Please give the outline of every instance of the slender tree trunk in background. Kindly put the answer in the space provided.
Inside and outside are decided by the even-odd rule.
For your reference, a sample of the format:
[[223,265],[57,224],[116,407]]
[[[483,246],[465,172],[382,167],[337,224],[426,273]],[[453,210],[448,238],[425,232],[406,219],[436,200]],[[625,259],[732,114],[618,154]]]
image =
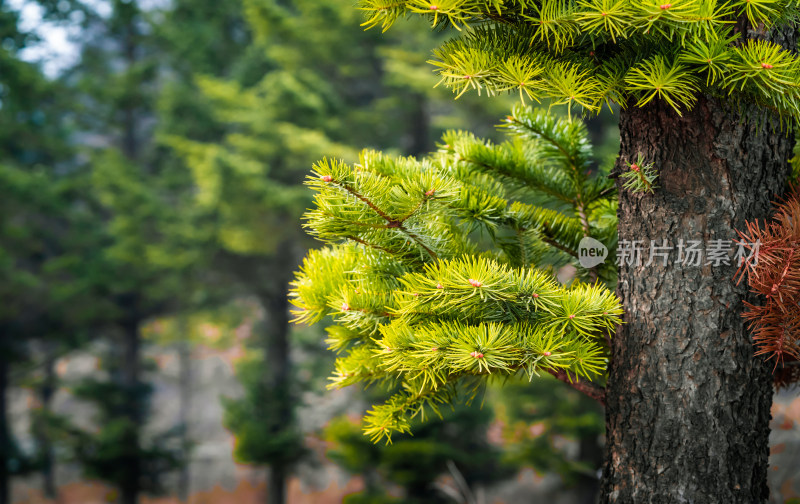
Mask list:
[[428,99],[423,94],[415,94],[413,97],[413,114],[411,120],[411,129],[412,141],[409,154],[413,156],[421,156],[431,151],[430,138],[430,116]]
[[[267,284],[260,286],[259,297],[265,316],[261,341],[264,349],[265,363],[263,378],[266,390],[275,401],[269,415],[267,427],[271,432],[280,433],[293,424],[293,405],[290,387],[291,368],[289,335],[290,331],[289,306],[288,295],[292,272],[297,266],[296,246],[289,240],[277,245],[277,256],[258,274],[258,278],[267,279]],[[286,485],[289,474],[289,464],[278,461],[270,465],[268,474],[266,504],[284,504],[286,500]],[[250,270],[257,271],[258,267]]]
[[[130,402],[125,413],[133,426],[125,442],[126,446],[125,464],[127,468],[120,490],[120,504],[138,504],[138,499],[142,471],[140,452],[140,428],[144,420],[144,414],[140,370],[141,365],[140,330],[141,321],[136,314],[136,301],[129,308],[133,315],[123,328],[123,343],[122,382],[129,394]],[[137,62],[138,42],[139,35],[137,27],[138,15],[138,6],[136,0],[132,0],[119,8],[125,8],[125,29],[121,41],[123,56],[128,76],[133,72]],[[139,144],[137,138],[139,120],[136,110],[137,104],[130,96],[122,107],[122,151],[128,160],[134,162],[140,157]],[[130,88],[128,92],[134,95],[134,91]],[[133,86],[142,85],[138,81]]]
[[[751,118],[743,123],[726,102],[701,97],[697,105],[681,117],[663,103],[653,103],[641,109],[629,106],[620,117],[621,143],[619,170],[640,153],[660,171],[655,194],[633,194],[620,187],[619,240],[641,240],[643,260],[640,265],[621,265],[618,289],[625,311],[624,322],[614,340],[606,403],[607,446],[601,502],[614,503],[758,503],[768,499],[767,474],[769,422],[772,393],[769,367],[754,357],[750,336],[740,315],[747,288],[732,281],[737,266],[708,266],[704,254],[700,268],[675,263],[679,241],[702,240],[704,250],[712,240],[735,240],[747,220],[769,216],[772,199],[784,189],[793,142],[786,131],[773,130],[765,112],[759,124]],[[651,239],[661,245],[664,238],[674,248],[666,267],[658,257],[646,267]]]
[[181,502],[188,502],[190,487],[190,467],[189,460],[190,450],[189,417],[191,406],[192,381],[191,354],[191,343],[186,339],[187,327],[185,318],[181,316],[181,331],[184,337],[179,343],[179,402],[179,416],[178,423],[181,429],[182,465],[180,469],[178,487],[178,495]]
[[269,467],[268,472],[268,483],[266,504],[283,504],[286,499],[286,483],[287,473],[286,468],[279,464],[276,464]]
[[[290,239],[277,244],[275,257],[267,260],[261,257],[236,255],[222,253],[220,259],[224,267],[233,273],[243,284],[248,285],[257,299],[264,314],[264,323],[256,335],[258,339],[254,341],[264,350],[264,367],[261,375],[264,397],[269,400],[268,410],[264,415],[263,428],[272,434],[279,435],[292,426],[293,419],[293,400],[290,389],[291,366],[289,337],[290,329],[288,292],[292,274],[298,264],[300,246]],[[267,474],[267,490],[265,497],[267,504],[283,504],[286,499],[286,481],[289,475],[289,463],[271,462]]]
[[52,441],[46,423],[51,413],[52,398],[56,389],[55,360],[55,352],[47,345],[44,358],[44,378],[39,390],[39,399],[43,416],[35,427],[35,433],[39,450],[44,494],[50,498],[56,498],[57,494],[54,472],[54,457]]
[[6,360],[6,355],[7,351],[4,347],[3,342],[4,335],[0,332],[0,349],[4,350],[3,355],[0,355],[0,504],[10,504],[10,492],[9,477],[7,463],[7,456],[10,452],[10,437],[8,421],[7,399],[9,385],[8,381],[9,377],[9,366]]
[[[122,149],[126,156],[132,161],[137,159],[139,154],[139,145],[137,139],[139,121],[136,112],[136,104],[129,98],[123,108],[123,130]],[[135,0],[131,0],[133,3],[128,9],[132,10],[128,14],[124,38],[122,42],[127,74],[133,72],[137,61],[138,32],[136,24],[137,18],[137,9]]]
[[133,319],[123,326],[123,341],[121,369],[122,384],[128,393],[129,401],[126,408],[125,415],[133,427],[127,434],[125,441],[125,451],[126,455],[121,463],[125,465],[125,477],[120,486],[120,504],[138,504],[138,497],[140,490],[141,469],[140,448],[140,428],[144,419],[141,380],[141,358],[140,323],[139,319]]
[[[291,271],[291,267],[287,266],[286,271],[276,275],[276,281],[280,287],[275,295],[262,300],[266,313],[266,322],[263,335],[266,362],[264,378],[268,390],[275,394],[276,402],[273,417],[269,420],[272,427],[277,433],[292,422],[292,407],[289,386],[290,365],[289,356],[289,324],[288,281],[284,277]],[[286,481],[288,474],[287,467],[279,463],[275,463],[270,467],[267,494],[267,504],[284,504],[286,497]]]
[[[582,436],[579,440],[578,460],[586,464],[587,466],[596,468],[601,466],[603,459],[603,450],[596,437],[592,436]],[[595,504],[600,487],[600,481],[596,474],[580,474],[576,486],[576,504]]]

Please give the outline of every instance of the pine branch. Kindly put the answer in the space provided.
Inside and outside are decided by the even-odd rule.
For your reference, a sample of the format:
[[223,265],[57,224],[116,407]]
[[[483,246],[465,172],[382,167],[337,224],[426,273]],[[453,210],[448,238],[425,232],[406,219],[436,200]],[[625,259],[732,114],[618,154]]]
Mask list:
[[800,294],[800,255],[797,251],[800,244],[800,198],[795,191],[779,204],[771,221],[762,225],[758,221],[747,223],[746,230],[739,232],[741,238],[740,247],[748,252],[750,257],[743,261],[737,274],[739,281],[746,277],[751,290],[761,295],[764,300],[760,306],[745,302],[743,317],[747,320],[752,333],[757,355],[763,355],[775,360],[774,379],[777,386],[784,386],[800,380],[800,374],[791,370],[787,371],[785,364],[800,361]]
[[619,178],[623,181],[623,187],[635,193],[653,193],[657,187],[655,181],[658,177],[658,173],[653,163],[646,163],[641,154],[637,154],[637,160],[632,163],[627,163],[629,170],[619,174]]
[[346,238],[371,248],[388,254],[392,254],[392,251],[386,248],[373,244],[367,242],[358,237],[353,235],[346,236]]
[[579,256],[576,251],[562,245],[553,239],[545,237],[541,240],[549,245],[568,254],[569,255],[577,259]]
[[[366,432],[374,439],[389,439],[393,432],[407,432],[412,417],[454,399],[455,386],[466,381],[479,384],[492,377],[526,373],[530,378],[546,371],[593,395],[589,378],[605,372],[608,355],[605,337],[620,321],[621,303],[606,287],[575,282],[568,288],[555,281],[552,274],[530,266],[545,250],[563,252],[576,259],[578,242],[592,231],[593,219],[603,211],[589,210],[588,200],[601,210],[604,183],[587,176],[590,152],[583,124],[570,120],[556,120],[530,109],[518,108],[520,122],[515,141],[496,146],[465,133],[447,132],[444,148],[430,159],[394,158],[365,150],[355,168],[340,162],[319,162],[308,183],[315,191],[315,207],[306,215],[306,225],[314,234],[334,245],[310,253],[291,288],[298,321],[313,323],[328,315],[338,324],[329,329],[328,346],[339,353],[331,386],[339,387],[361,382],[395,380],[405,391],[369,412]],[[546,208],[513,199],[521,191],[519,181],[527,181],[525,192],[561,209]],[[492,254],[479,252],[483,246],[471,232],[477,226],[484,227],[497,250]]]
[[331,176],[322,176],[323,180],[342,188],[355,197],[363,202],[373,210],[381,217],[388,222],[387,227],[391,228],[395,227],[399,227],[399,221],[392,218],[384,212],[368,198],[361,194],[353,188],[342,182],[325,178]]
[[590,398],[596,401],[603,406],[605,406],[606,391],[604,387],[599,386],[590,382],[584,381],[570,375],[568,371],[561,370],[547,369],[548,374],[549,373],[557,379],[561,381]]
[[[797,2],[785,0],[736,0],[727,3],[690,0],[673,3],[637,3],[624,0],[599,0],[523,2],[482,2],[475,0],[408,1],[362,0],[363,9],[372,13],[368,24],[381,25],[384,30],[405,14],[431,17],[433,26],[457,28],[459,35],[434,52],[436,59],[430,62],[437,67],[442,82],[460,96],[470,90],[491,95],[504,92],[518,92],[521,98],[567,105],[568,112],[576,105],[591,113],[596,113],[602,104],[617,103],[623,107],[631,95],[638,97],[638,107],[654,99],[663,100],[678,112],[692,107],[699,93],[735,94],[761,106],[775,109],[783,117],[800,119],[800,68],[798,56],[764,40],[748,40],[743,44],[731,35],[731,20],[740,17],[765,30],[799,22],[800,14]],[[700,86],[697,74],[706,74],[705,88]]]

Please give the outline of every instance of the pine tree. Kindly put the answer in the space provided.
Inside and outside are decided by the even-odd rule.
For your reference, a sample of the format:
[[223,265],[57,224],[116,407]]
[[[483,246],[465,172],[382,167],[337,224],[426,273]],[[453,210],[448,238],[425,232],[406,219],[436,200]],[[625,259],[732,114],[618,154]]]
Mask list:
[[69,243],[62,240],[68,233],[66,224],[70,210],[64,197],[69,176],[56,169],[69,153],[64,125],[60,115],[63,111],[63,88],[57,83],[49,82],[38,65],[22,59],[23,52],[36,38],[19,27],[19,14],[3,3],[0,7],[0,95],[0,200],[0,504],[10,503],[10,476],[39,469],[47,473],[53,452],[47,448],[47,440],[35,432],[39,444],[37,452],[25,451],[15,442],[9,416],[8,391],[30,378],[32,363],[39,347],[59,345],[67,341],[81,312],[79,299],[85,301],[78,291],[71,289],[70,283],[73,279],[63,269]]
[[175,249],[169,250],[158,238],[157,226],[167,227],[162,221],[176,220],[169,205],[159,199],[161,188],[153,186],[140,166],[115,149],[109,148],[95,153],[90,173],[86,173],[79,188],[85,196],[77,201],[87,206],[87,210],[71,224],[81,232],[83,256],[80,263],[71,267],[78,278],[86,278],[94,296],[93,316],[87,325],[96,343],[93,350],[98,351],[101,372],[70,384],[69,390],[76,398],[93,405],[95,427],[88,429],[75,425],[67,418],[57,419],[55,426],[72,457],[81,465],[85,476],[99,479],[115,487],[121,503],[137,503],[142,492],[153,494],[164,493],[161,476],[179,465],[177,451],[169,443],[174,432],[144,429],[150,414],[152,364],[143,356],[145,347],[144,328],[149,319],[184,308],[174,298],[187,287],[186,258]]
[[77,133],[74,137],[83,156],[77,156],[66,166],[77,175],[73,206],[82,211],[70,225],[83,233],[79,238],[84,257],[71,267],[76,276],[89,282],[95,303],[91,331],[103,354],[101,360],[104,373],[85,379],[71,390],[80,399],[95,404],[97,429],[83,430],[62,419],[58,426],[85,474],[115,485],[121,503],[138,503],[141,492],[160,492],[158,476],[177,465],[175,455],[164,444],[164,433],[144,430],[149,414],[148,364],[144,357],[143,327],[149,319],[186,307],[176,302],[177,295],[189,289],[187,279],[192,258],[181,253],[179,233],[166,245],[164,236],[175,224],[177,208],[166,197],[167,177],[160,177],[159,154],[152,139],[152,121],[155,116],[154,93],[158,55],[139,2],[111,1],[108,14],[83,5],[71,6],[83,13],[83,40],[79,63],[65,71],[64,81],[70,85],[76,104],[72,117]]
[[560,475],[562,483],[553,493],[559,496],[574,496],[574,503],[595,503],[600,482],[597,477],[597,471],[602,467],[603,447],[601,442],[604,431],[602,406],[574,390],[568,390],[553,384],[553,380],[547,377],[530,381],[524,378],[504,383],[492,390],[501,400],[493,402],[497,405],[497,419],[502,427],[502,449],[506,463],[532,467],[538,472]]
[[[449,411],[443,420],[417,420],[414,424],[414,436],[396,436],[392,444],[373,443],[362,434],[359,423],[345,416],[334,418],[325,429],[324,435],[328,445],[326,456],[352,474],[361,476],[365,483],[364,491],[346,496],[343,504],[380,504],[384,503],[425,504],[452,502],[452,497],[437,490],[437,480],[452,467],[473,487],[511,475],[511,466],[503,464],[501,451],[487,441],[487,429],[494,416],[491,408],[473,408],[462,406]],[[392,498],[387,491],[392,486],[398,486],[404,490],[403,498]],[[371,394],[382,397],[386,394]]]
[[[186,195],[183,217],[191,226],[191,247],[225,287],[230,297],[251,296],[261,309],[264,321],[256,326],[253,340],[248,343],[248,358],[237,364],[236,373],[245,390],[243,397],[225,400],[225,425],[237,436],[234,457],[238,462],[269,467],[266,502],[277,504],[285,502],[286,486],[292,466],[303,456],[302,437],[294,421],[295,394],[290,353],[287,288],[291,273],[302,254],[304,238],[298,225],[288,225],[308,202],[299,185],[303,166],[328,149],[348,156],[349,149],[331,140],[325,134],[310,126],[311,119],[322,115],[319,109],[327,106],[326,96],[300,97],[292,87],[301,81],[290,72],[279,69],[267,73],[255,84],[244,86],[238,80],[197,76],[194,84],[199,91],[193,110],[209,113],[210,130],[221,133],[215,138],[201,128],[189,127],[182,137],[173,130],[164,135],[163,142],[173,148],[189,176],[182,188]],[[186,98],[175,95],[165,95],[165,116],[174,114],[168,107],[187,102]],[[293,120],[292,114],[308,118],[308,124]],[[247,74],[248,66],[261,61],[257,59],[244,65],[243,72]],[[276,145],[286,146],[282,152]]]
[[[800,114],[800,63],[795,52],[796,2],[688,0],[676,2],[581,1],[361,0],[367,26],[388,29],[400,18],[417,15],[457,35],[434,52],[433,64],[442,81],[457,94],[514,92],[522,99],[566,106],[569,113],[595,114],[602,106],[620,105],[621,148],[614,171],[619,197],[619,244],[672,243],[672,260],[688,240],[733,240],[747,220],[767,216],[770,198],[783,191],[794,141],[791,133]],[[505,333],[500,325],[523,311],[504,295],[520,293],[528,274],[485,256],[453,259],[471,240],[443,216],[426,216],[424,226],[413,218],[437,206],[435,192],[451,189],[420,178],[431,170],[410,160],[391,162],[373,154],[364,158],[360,172],[331,161],[317,166],[318,207],[308,224],[323,240],[350,240],[310,256],[297,283],[301,320],[314,321],[331,311],[344,327],[333,331],[335,341],[364,341],[341,361],[337,383],[346,384],[366,378],[399,377],[408,387],[407,393],[371,412],[369,434],[380,439],[388,429],[408,429],[404,414],[421,411],[420,402],[448,401],[447,384],[453,375],[511,372],[516,368],[554,370],[553,355],[533,362],[519,340],[542,343],[543,334],[528,324]],[[768,367],[754,357],[749,335],[740,316],[745,289],[730,282],[736,269],[732,261],[717,268],[641,262],[625,258],[620,265],[618,290],[626,324],[540,304],[524,304],[545,327],[572,330],[581,336],[564,349],[592,363],[579,374],[573,357],[558,361],[576,384],[605,367],[602,332],[609,332],[608,389],[595,395],[605,398],[608,436],[602,502],[658,502],[678,498],[694,502],[757,502],[766,499],[767,436],[771,390]],[[456,192],[476,206],[469,215],[458,214],[466,205],[447,205],[447,215],[458,215],[457,223],[484,221],[519,208],[504,201],[488,204],[497,191],[456,187]],[[547,298],[562,308],[600,305],[615,318],[614,298],[597,286],[565,290],[555,285]],[[429,353],[454,337],[462,344],[460,357]],[[562,223],[536,211],[527,220],[540,224]],[[385,259],[400,256],[425,265],[414,268]],[[484,332],[471,330],[474,317],[484,318]],[[570,246],[562,238],[543,235],[557,245]],[[382,249],[364,253],[355,243]],[[326,263],[343,265],[321,274]],[[448,298],[447,290],[455,288],[458,301]],[[483,171],[468,182],[482,183]],[[497,285],[504,296],[489,294]],[[415,193],[419,207],[408,204]]]
[[[301,184],[310,164],[327,153],[354,160],[358,151],[350,146],[356,141],[379,147],[414,152],[426,151],[433,143],[432,130],[443,129],[437,120],[451,120],[452,101],[442,90],[430,92],[435,80],[429,73],[417,70],[410,76],[405,73],[425,60],[408,48],[428,49],[435,38],[426,32],[410,31],[387,40],[378,34],[349,29],[358,25],[359,13],[349,8],[350,0],[322,3],[312,0],[287,3],[270,0],[255,0],[244,3],[247,19],[240,55],[232,55],[217,75],[202,74],[186,77],[196,53],[181,43],[184,75],[169,84],[161,99],[163,141],[182,159],[174,165],[184,168],[182,210],[194,241],[192,245],[216,278],[209,282],[209,291],[224,285],[232,296],[251,296],[260,306],[264,316],[248,345],[248,356],[235,369],[245,393],[239,398],[225,400],[225,424],[237,436],[234,456],[239,462],[270,467],[266,501],[283,502],[286,481],[303,451],[294,415],[298,385],[289,351],[297,341],[290,338],[288,291],[292,273],[311,244],[297,221],[310,202],[310,194]],[[212,71],[199,64],[193,71]],[[203,30],[187,37],[202,37]],[[185,39],[173,34],[173,42]]]

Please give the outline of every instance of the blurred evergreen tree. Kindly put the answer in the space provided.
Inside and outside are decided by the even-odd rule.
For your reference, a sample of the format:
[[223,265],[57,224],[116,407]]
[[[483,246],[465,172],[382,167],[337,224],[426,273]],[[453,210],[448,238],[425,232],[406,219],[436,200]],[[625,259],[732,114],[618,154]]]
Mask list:
[[[0,287],[5,305],[0,307],[1,342],[19,341],[23,330],[5,323],[23,324],[22,312],[40,324],[23,328],[27,335],[91,332],[103,343],[102,372],[74,387],[76,395],[97,404],[99,433],[88,433],[42,411],[42,445],[49,435],[47,425],[66,433],[87,474],[118,486],[122,503],[136,502],[141,491],[158,491],[158,476],[180,462],[161,434],[145,439],[141,428],[148,416],[150,368],[143,358],[142,326],[155,316],[189,312],[198,306],[219,305],[246,294],[258,300],[265,317],[237,373],[246,391],[242,399],[226,401],[226,424],[237,433],[236,455],[241,461],[272,466],[269,501],[281,502],[289,467],[304,453],[293,411],[300,388],[292,376],[286,295],[291,273],[309,244],[296,221],[311,199],[299,185],[312,162],[325,154],[356,160],[355,143],[405,154],[425,154],[442,131],[457,124],[494,138],[493,122],[508,102],[466,96],[453,106],[448,90],[432,89],[437,79],[421,65],[441,37],[410,26],[383,37],[356,29],[361,18],[348,1],[182,0],[144,10],[136,0],[93,3],[41,0],[48,18],[81,25],[81,61],[56,83],[69,87],[70,108],[58,111],[73,126],[72,147],[59,144],[62,134],[49,131],[59,120],[42,120],[51,87],[33,66],[21,63],[10,47],[24,47],[24,36],[10,29],[3,40],[20,38],[0,55],[2,91],[17,94],[0,108],[0,164],[12,158],[14,167],[49,166],[49,173],[3,168],[3,186],[14,196],[0,201],[3,217],[51,212],[69,232],[58,234],[52,262],[36,262],[41,234],[53,237],[49,213],[47,227],[32,227],[29,220],[2,220],[3,251],[16,262],[3,260],[2,267],[24,263],[29,271]],[[463,455],[420,434],[383,458],[382,476],[419,496],[446,459],[455,459],[462,470]],[[55,352],[48,346],[46,364],[39,386],[43,397],[50,397],[57,384],[52,373]],[[474,433],[485,427],[485,413],[464,419],[464,433]],[[430,472],[417,476],[403,468],[421,456]],[[70,173],[66,187],[54,185],[53,169]],[[52,465],[52,450],[47,448],[42,465]],[[73,154],[73,146],[81,153],[70,162],[56,162]],[[51,305],[45,291],[56,295]]]
[[8,415],[8,387],[21,385],[32,366],[31,355],[41,348],[47,353],[70,338],[81,316],[80,310],[76,310],[76,302],[83,294],[64,269],[69,228],[66,217],[70,209],[65,203],[69,174],[63,171],[63,163],[70,153],[63,121],[64,106],[62,86],[47,80],[38,66],[21,60],[21,51],[36,41],[36,37],[19,29],[19,14],[11,10],[7,4],[0,4],[0,476],[0,504],[9,502],[9,475],[42,467],[46,471],[52,466],[52,454],[40,429],[35,433],[38,445],[34,453],[22,453],[12,437]]
[[[434,418],[425,422],[415,421],[415,436],[403,435],[394,438],[391,445],[374,444],[363,435],[360,423],[343,416],[333,419],[325,429],[324,436],[328,444],[327,456],[347,471],[364,479],[364,491],[346,496],[345,504],[376,504],[387,502],[414,504],[452,502],[446,493],[437,490],[437,479],[448,472],[448,463],[453,463],[461,476],[473,487],[493,482],[510,475],[514,465],[503,462],[501,448],[489,443],[487,432],[494,415],[491,408],[472,408],[460,405],[451,410],[444,410],[442,419]],[[387,490],[393,486],[403,489],[403,498],[391,497]]]
[[[269,0],[248,0],[243,5],[250,31],[244,31],[230,9],[222,31],[233,34],[228,40],[252,41],[236,55],[211,42],[213,65],[189,63],[204,58],[186,40],[200,41],[206,32],[202,29],[185,38],[165,28],[177,53],[183,55],[181,71],[166,84],[161,99],[163,141],[183,158],[191,176],[194,198],[191,209],[184,208],[198,239],[197,246],[226,281],[239,286],[241,292],[257,298],[266,316],[247,358],[236,369],[245,389],[244,398],[226,401],[226,424],[237,435],[236,456],[242,462],[271,466],[268,502],[282,502],[288,467],[302,455],[301,439],[292,419],[297,387],[290,368],[287,292],[292,271],[309,244],[296,220],[310,202],[310,195],[300,184],[310,164],[324,153],[354,160],[357,152],[348,145],[365,143],[402,152],[425,152],[433,147],[432,137],[452,121],[449,97],[442,91],[430,91],[436,81],[431,74],[411,69],[423,62],[420,53],[435,45],[434,37],[418,29],[388,39],[356,29],[360,19],[345,0],[324,3],[306,0],[288,3]],[[481,101],[472,100],[472,110],[483,110]],[[192,80],[185,77],[193,71],[199,74]],[[477,121],[491,115],[476,113]]]
[[118,488],[120,503],[136,503],[140,492],[161,493],[160,476],[177,465],[176,449],[165,443],[169,433],[141,434],[149,414],[149,398],[153,388],[147,383],[154,370],[143,357],[143,326],[154,317],[179,310],[186,305],[176,295],[187,287],[189,271],[183,266],[191,261],[177,253],[167,261],[157,226],[167,226],[176,209],[159,200],[158,188],[153,186],[140,165],[113,148],[105,148],[91,153],[89,171],[81,182],[89,207],[78,224],[83,232],[84,261],[78,267],[81,277],[90,279],[95,298],[93,332],[97,343],[92,350],[100,352],[98,372],[79,381],[71,390],[77,398],[96,404],[97,412],[94,419],[97,429],[83,430],[61,419],[60,425],[73,454],[82,465],[87,476],[102,479]]
[[554,386],[551,377],[544,376],[530,380],[511,380],[502,387],[493,388],[493,400],[496,404],[497,419],[503,426],[503,439],[504,459],[508,464],[533,467],[536,471],[560,474],[564,483],[564,487],[572,490],[576,502],[580,504],[591,504],[595,502],[600,483],[598,473],[602,465],[604,424],[603,409],[599,404],[574,390],[567,390]]
[[[160,58],[146,15],[136,1],[115,0],[90,6],[74,3],[75,12],[82,12],[80,61],[60,78],[69,86],[73,102],[70,115],[74,124],[73,142],[80,153],[69,166],[76,172],[75,203],[80,209],[72,223],[84,255],[73,267],[75,275],[88,281],[94,297],[92,328],[95,336],[103,342],[102,372],[83,380],[72,390],[77,397],[97,404],[97,431],[83,431],[62,418],[53,421],[65,435],[87,475],[103,479],[118,488],[120,503],[135,504],[141,491],[159,492],[158,476],[176,465],[175,454],[165,448],[163,433],[143,437],[142,428],[147,419],[149,391],[143,354],[142,325],[155,316],[185,308],[185,301],[177,299],[190,281],[194,257],[181,254],[180,233],[165,239],[174,224],[179,208],[165,199],[170,178],[160,176],[159,152],[152,141],[157,71]],[[54,16],[71,19],[58,5]]]

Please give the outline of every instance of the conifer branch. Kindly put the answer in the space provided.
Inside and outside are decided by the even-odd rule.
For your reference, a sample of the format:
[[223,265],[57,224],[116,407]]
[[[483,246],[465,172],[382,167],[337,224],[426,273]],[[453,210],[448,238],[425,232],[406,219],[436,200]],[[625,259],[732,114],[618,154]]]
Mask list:
[[657,187],[655,181],[658,177],[658,173],[652,162],[647,164],[641,154],[638,154],[636,162],[628,163],[628,171],[623,172],[618,176],[623,182],[623,187],[635,193],[653,193]]
[[392,218],[384,212],[368,198],[362,195],[357,191],[348,185],[334,180],[332,183],[344,189],[349,193],[366,204],[381,217],[388,222],[388,227],[397,227],[398,221]]
[[739,231],[741,249],[749,252],[749,256],[741,264],[737,275],[740,281],[746,277],[750,290],[764,297],[763,305],[755,305],[745,302],[745,310],[743,314],[752,332],[757,355],[765,355],[776,362],[773,371],[775,384],[780,387],[800,381],[800,372],[792,369],[800,359],[800,252],[800,225],[800,196],[796,189],[778,205],[772,220],[763,225],[757,221],[747,224],[745,231]]
[[[455,387],[467,380],[480,385],[490,378],[523,372],[531,379],[544,370],[595,398],[602,397],[589,379],[604,372],[608,353],[604,338],[620,321],[621,303],[604,285],[575,282],[569,288],[557,282],[550,273],[531,267],[547,250],[565,252],[575,261],[580,240],[592,230],[603,204],[587,205],[606,186],[588,173],[590,150],[582,122],[556,119],[529,108],[519,107],[514,112],[522,124],[512,141],[495,145],[463,132],[447,132],[444,148],[430,159],[393,158],[366,150],[355,168],[340,162],[320,161],[308,183],[316,191],[314,208],[306,214],[306,225],[316,235],[334,245],[310,252],[291,289],[298,321],[313,323],[328,315],[338,324],[329,328],[328,347],[340,353],[331,385],[337,387],[378,380],[395,380],[404,390],[367,415],[367,432],[374,440],[389,439],[393,432],[408,432],[410,418],[453,400]],[[480,252],[484,245],[475,239],[474,226],[483,226],[497,248],[493,255]],[[544,206],[516,200],[522,188]],[[426,252],[432,260],[420,260],[419,252]]]
[[[437,67],[442,82],[460,96],[470,90],[491,95],[510,91],[533,100],[549,99],[551,103],[567,105],[568,113],[576,105],[593,114],[604,104],[616,103],[624,106],[630,97],[638,98],[637,107],[659,98],[679,113],[692,107],[700,93],[734,94],[760,106],[777,109],[782,118],[800,119],[800,56],[766,40],[737,40],[742,34],[732,32],[732,21],[738,17],[765,31],[777,26],[797,24],[800,14],[796,1],[736,0],[727,3],[690,0],[673,3],[639,3],[622,0],[544,0],[535,3],[468,0],[414,1],[360,0],[370,26],[379,25],[385,30],[406,14],[431,17],[435,27],[454,26],[459,36],[436,50],[432,64]],[[706,75],[705,84],[698,76]]]
[[388,254],[392,254],[393,252],[387,248],[376,245],[368,242],[357,237],[353,235],[347,235],[346,238],[366,246],[370,248],[384,252]]
[[590,398],[596,401],[603,406],[605,406],[606,393],[606,389],[593,383],[581,380],[576,377],[571,376],[568,371],[552,369],[547,369],[546,371],[560,381],[561,381]]
[[564,194],[563,192],[551,187],[546,184],[537,183],[538,181],[531,180],[529,177],[525,177],[516,170],[512,170],[510,166],[503,164],[499,164],[493,165],[486,162],[475,157],[467,157],[461,156],[460,160],[479,167],[488,172],[494,172],[510,179],[514,179],[519,181],[523,184],[535,190],[541,191],[552,197],[559,199],[567,203],[572,203],[573,201],[568,194]]
[[555,248],[564,252],[573,257],[577,259],[579,256],[577,252],[567,247],[562,245],[553,239],[548,237],[542,237],[542,241]]
[[427,252],[432,259],[437,260],[438,256],[432,249],[425,245],[420,237],[405,228],[402,225],[398,227],[422,248]]

